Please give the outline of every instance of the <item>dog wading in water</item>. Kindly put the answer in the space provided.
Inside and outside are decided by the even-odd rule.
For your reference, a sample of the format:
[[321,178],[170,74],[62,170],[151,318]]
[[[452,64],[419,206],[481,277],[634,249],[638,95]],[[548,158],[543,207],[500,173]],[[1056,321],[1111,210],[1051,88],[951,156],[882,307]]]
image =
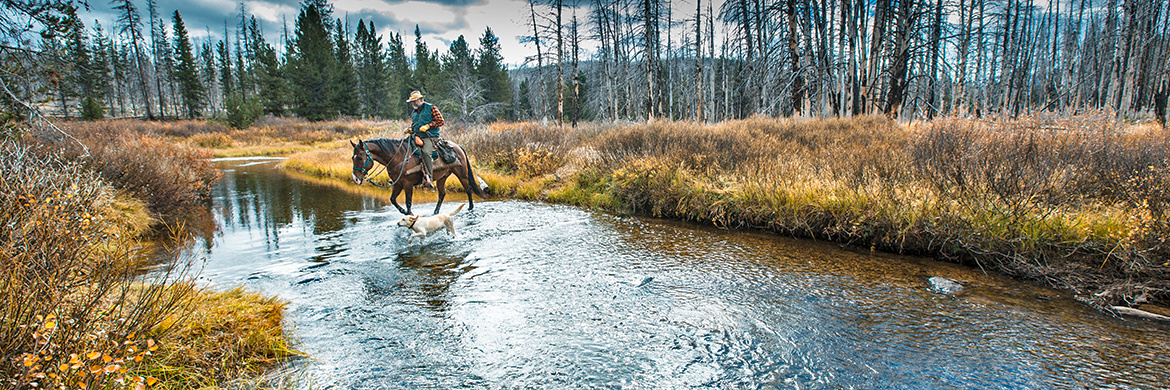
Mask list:
[[454,223],[452,216],[461,211],[465,204],[461,204],[453,211],[446,213],[441,213],[426,217],[421,217],[413,214],[405,216],[398,222],[398,225],[411,229],[413,233],[408,239],[408,245],[416,237],[422,238],[445,227],[452,236],[455,236]]

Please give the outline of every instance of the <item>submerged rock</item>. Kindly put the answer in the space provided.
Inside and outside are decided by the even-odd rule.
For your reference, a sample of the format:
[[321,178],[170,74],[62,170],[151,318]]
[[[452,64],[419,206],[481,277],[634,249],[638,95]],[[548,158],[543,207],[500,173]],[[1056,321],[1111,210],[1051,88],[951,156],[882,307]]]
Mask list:
[[963,292],[964,286],[956,281],[938,276],[935,276],[928,279],[931,285],[930,289],[935,292],[948,295],[954,295]]

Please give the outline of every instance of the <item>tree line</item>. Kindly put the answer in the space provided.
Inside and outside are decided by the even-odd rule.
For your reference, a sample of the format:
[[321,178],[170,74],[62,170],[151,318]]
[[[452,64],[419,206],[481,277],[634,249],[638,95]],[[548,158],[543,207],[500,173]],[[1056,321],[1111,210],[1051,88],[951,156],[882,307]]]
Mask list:
[[405,97],[413,90],[422,90],[429,100],[451,103],[443,110],[454,119],[479,120],[499,118],[512,100],[508,74],[500,52],[499,39],[489,27],[479,39],[480,47],[474,50],[462,35],[443,53],[428,48],[417,26],[414,32],[414,53],[409,56],[401,34],[380,35],[373,21],[358,20],[353,27],[345,20],[333,18],[331,5],[326,0],[306,0],[301,7],[292,32],[282,30],[285,47],[279,52],[265,38],[261,25],[241,1],[237,21],[224,23],[223,39],[195,46],[180,12],[176,10],[167,19],[160,16],[154,0],[148,0],[145,19],[132,0],[116,0],[109,3],[119,16],[109,33],[99,22],[87,27],[78,16],[78,6],[70,1],[30,1],[5,4],[17,11],[0,16],[3,32],[0,54],[6,65],[0,78],[5,88],[3,100],[6,119],[25,117],[34,111],[49,112],[64,118],[136,117],[157,118],[192,118],[217,117],[242,126],[264,114],[322,120],[341,116],[398,118],[406,116]]
[[[903,119],[927,119],[942,115],[1015,117],[1039,112],[1073,115],[1088,112],[1107,112],[1128,120],[1154,117],[1165,123],[1167,93],[1170,89],[1170,0],[736,0],[683,2],[693,12],[676,13],[677,0],[583,0],[586,16],[559,0],[529,0],[531,36],[526,40],[537,54],[528,60],[544,71],[527,72],[538,81],[554,78],[536,89],[537,112],[574,121],[579,116],[634,120],[661,118],[719,121],[756,115],[833,117],[876,114]],[[600,46],[588,63],[577,61],[582,38]],[[583,82],[591,93],[577,93]],[[566,7],[575,13],[564,18]]]
[[488,27],[474,49],[461,35],[443,52],[427,47],[416,25],[412,53],[400,33],[381,36],[372,21],[336,19],[328,0],[304,0],[291,30],[281,30],[282,50],[265,40],[262,27],[241,2],[237,20],[224,23],[221,40],[194,45],[178,10],[163,18],[153,0],[147,0],[145,19],[132,0],[114,0],[109,3],[119,16],[108,33],[100,24],[84,26],[72,1],[7,1],[0,21],[4,118],[17,118],[39,108],[67,118],[76,116],[219,117],[239,125],[265,114],[320,120],[341,116],[398,118],[407,115],[402,96],[419,89],[454,119],[467,121],[548,119],[559,123],[593,119],[722,121],[755,115],[828,117],[879,114],[902,119],[927,119],[942,115],[1011,117],[1039,112],[1066,114],[1107,111],[1121,119],[1157,118],[1164,121],[1170,75],[1170,0],[740,0],[679,2],[675,0],[529,0],[524,20],[530,32],[518,39],[532,50],[521,66],[509,70],[501,54],[499,38]]

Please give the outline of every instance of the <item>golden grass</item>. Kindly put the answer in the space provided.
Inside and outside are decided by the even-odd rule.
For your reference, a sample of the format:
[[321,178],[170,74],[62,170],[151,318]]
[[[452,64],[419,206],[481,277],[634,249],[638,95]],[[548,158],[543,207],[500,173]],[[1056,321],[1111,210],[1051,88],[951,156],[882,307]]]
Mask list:
[[[160,367],[176,368],[187,376],[223,381],[257,372],[286,354],[279,318],[280,303],[252,295],[230,297],[192,290],[184,263],[174,256],[162,264],[139,239],[153,233],[202,200],[211,181],[218,177],[199,153],[164,142],[145,129],[132,130],[98,127],[78,136],[90,146],[90,156],[78,157],[73,145],[41,144],[50,137],[34,137],[31,144],[2,142],[0,148],[5,157],[0,163],[0,205],[6,224],[0,224],[0,379],[6,388],[118,388],[142,386],[190,388],[189,382],[174,382]],[[159,346],[185,346],[191,354],[229,350],[233,353],[217,355],[215,367],[182,360],[155,361]],[[218,332],[184,330],[201,324],[184,322],[189,318],[214,319],[220,324],[237,324],[241,327],[220,327]],[[141,268],[149,264],[173,271],[143,279]],[[177,331],[160,333],[159,323]],[[226,342],[237,339],[244,340],[243,347]],[[252,314],[262,310],[262,321]]]
[[200,290],[191,295],[184,304],[189,311],[176,313],[155,328],[153,332],[163,335],[161,346],[144,365],[135,370],[135,374],[159,378],[157,388],[172,389],[214,388],[237,379],[258,376],[270,367],[290,357],[303,355],[290,347],[282,326],[285,303],[275,298],[263,296],[237,288],[224,292]]
[[[295,155],[280,165],[292,176],[305,181],[338,189],[349,193],[376,198],[384,202],[390,202],[392,192],[390,188],[383,188],[365,184],[360,186],[354,185],[348,175],[350,167],[346,167],[346,176],[342,178],[319,173],[328,171],[319,167],[314,167],[307,165],[302,161],[288,165],[299,155]],[[444,202],[465,201],[461,185],[456,177],[450,176],[446,181],[447,195]],[[438,196],[436,190],[415,188],[412,200],[413,204],[430,203],[437,202]],[[376,178],[379,183],[385,183],[387,179],[384,172]],[[405,201],[405,194],[400,194],[397,200],[401,203]],[[307,154],[315,154],[322,151],[314,151]],[[306,166],[310,168],[306,171],[301,169]]]
[[[1166,299],[1169,289],[1166,239],[1170,237],[1170,154],[1170,135],[1148,124],[1119,125],[1103,114],[1072,117],[1032,117],[1001,121],[948,118],[903,125],[878,117],[831,119],[779,119],[758,117],[714,124],[662,121],[651,123],[584,123],[576,128],[560,128],[528,122],[444,128],[444,137],[467,147],[479,176],[489,184],[492,195],[554,202],[736,227],[756,227],[798,236],[815,237],[897,252],[925,254],[984,266],[1069,289],[1096,304],[1115,304],[1137,299]],[[349,145],[339,137],[330,143],[322,132],[300,138],[288,136],[313,125],[295,122],[263,125],[229,137],[238,148],[242,140],[259,148],[282,147],[295,138],[310,149],[293,154],[283,167],[330,180],[350,189]],[[371,126],[357,122],[319,125],[352,129],[333,133],[362,138],[400,136],[395,121]],[[207,144],[227,144],[218,137],[192,138]]]
[[[1139,295],[1165,298],[1168,285],[1165,242],[1168,234],[1166,205],[1169,138],[1163,130],[1145,126],[1118,126],[1102,116],[1040,117],[998,122],[946,119],[904,126],[876,117],[813,120],[754,118],[708,125],[663,121],[647,124],[584,124],[578,129],[543,127],[532,123],[498,124],[454,135],[453,139],[471,148],[481,168],[479,174],[499,184],[495,194],[737,227],[756,227],[802,236],[823,238],[904,253],[919,253],[993,266],[1004,272],[1072,289],[1096,304],[1115,304]],[[1140,286],[1126,294],[1093,294],[1127,279]]]
[[305,173],[314,176],[349,181],[353,170],[351,156],[352,149],[345,147],[337,147],[328,149],[313,150],[294,154],[280,164],[280,167]]

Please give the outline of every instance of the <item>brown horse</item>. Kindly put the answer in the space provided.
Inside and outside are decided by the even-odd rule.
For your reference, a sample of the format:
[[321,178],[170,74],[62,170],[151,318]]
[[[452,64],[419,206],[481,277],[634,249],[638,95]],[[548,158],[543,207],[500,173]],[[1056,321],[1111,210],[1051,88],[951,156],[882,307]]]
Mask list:
[[[391,180],[392,194],[391,203],[403,214],[411,214],[413,188],[423,181],[422,165],[421,160],[415,152],[416,148],[408,142],[408,138],[394,139],[379,138],[365,141],[350,142],[353,147],[353,167],[352,178],[355,184],[362,185],[375,162],[384,165]],[[447,165],[440,157],[434,160],[433,172],[438,194],[438,200],[433,214],[438,214],[446,194],[445,182],[449,175],[454,174],[459,180],[468,195],[468,210],[472,210],[474,206],[472,196],[473,192],[483,198],[488,197],[475,180],[468,157],[463,148],[456,144],[449,142],[456,154],[457,160]],[[397,202],[397,197],[405,189],[405,210]]]

